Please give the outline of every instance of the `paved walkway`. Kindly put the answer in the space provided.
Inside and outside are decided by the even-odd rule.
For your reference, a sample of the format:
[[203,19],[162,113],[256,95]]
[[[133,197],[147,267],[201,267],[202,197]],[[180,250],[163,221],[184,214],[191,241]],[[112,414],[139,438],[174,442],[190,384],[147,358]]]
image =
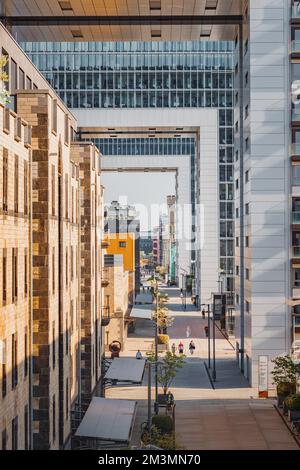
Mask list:
[[[257,396],[256,390],[251,389],[244,378],[240,373],[235,362],[235,351],[219,331],[216,336],[217,380],[213,390],[204,363],[207,359],[207,339],[204,334],[204,326],[208,320],[203,320],[201,314],[191,305],[187,305],[187,310],[183,312],[178,290],[172,289],[166,289],[170,296],[169,307],[171,316],[174,317],[174,325],[169,329],[170,341],[178,344],[181,339],[184,343],[187,356],[185,365],[179,372],[171,387],[176,403],[176,431],[180,445],[189,450],[204,450],[208,449],[219,450],[227,449],[240,450],[256,449],[261,450],[298,450],[298,446],[273,407],[274,400],[259,400],[252,397]],[[146,376],[143,385],[138,387],[118,387],[107,390],[106,396],[113,398],[124,398],[138,400],[138,411],[133,436],[132,444],[139,445],[140,427],[141,423],[147,421],[147,390]],[[149,322],[139,322],[135,334],[128,339],[123,356],[134,356],[138,348],[145,353],[152,346],[153,330]],[[191,357],[187,350],[190,339],[194,340],[196,347],[195,354]],[[186,329],[189,325],[191,333],[189,338],[186,337]],[[151,394],[154,398],[154,389]]]

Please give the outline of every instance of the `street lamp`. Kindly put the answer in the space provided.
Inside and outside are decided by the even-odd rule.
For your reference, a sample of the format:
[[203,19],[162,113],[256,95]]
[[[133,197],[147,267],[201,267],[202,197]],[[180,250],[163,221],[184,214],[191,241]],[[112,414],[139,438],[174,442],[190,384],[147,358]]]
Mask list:
[[159,295],[158,284],[158,278],[156,277],[155,279],[156,283],[155,287],[156,307],[156,312],[155,333],[155,410],[157,410],[158,394],[158,312],[159,308],[158,299]]
[[[201,307],[207,307],[208,321],[208,364],[209,370],[211,367],[211,355],[210,342],[211,338],[210,325],[211,318],[210,311],[210,304],[201,304]],[[213,313],[213,333],[212,337],[213,341],[213,365],[212,376],[214,383],[216,380],[216,355],[215,344],[216,340],[215,333],[215,326],[214,311]]]
[[223,292],[223,283],[226,278],[226,272],[222,269],[220,269],[219,272],[218,276],[219,292],[220,293],[222,294]]
[[[207,305],[208,323],[208,336],[207,334],[208,340],[208,366],[210,370],[211,364],[211,359],[210,342],[210,304],[201,304],[201,307],[206,307]],[[204,314],[203,316],[205,316],[205,310],[203,308],[202,314]]]

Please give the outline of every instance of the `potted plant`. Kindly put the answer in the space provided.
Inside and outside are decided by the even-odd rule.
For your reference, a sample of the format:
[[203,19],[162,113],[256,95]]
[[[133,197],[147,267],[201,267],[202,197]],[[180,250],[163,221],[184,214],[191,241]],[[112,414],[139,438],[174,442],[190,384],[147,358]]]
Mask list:
[[159,351],[163,351],[168,350],[169,342],[169,336],[165,334],[159,334],[158,337],[158,349]]
[[284,403],[287,408],[289,421],[293,421],[300,420],[300,392],[295,394],[290,395],[285,399]]

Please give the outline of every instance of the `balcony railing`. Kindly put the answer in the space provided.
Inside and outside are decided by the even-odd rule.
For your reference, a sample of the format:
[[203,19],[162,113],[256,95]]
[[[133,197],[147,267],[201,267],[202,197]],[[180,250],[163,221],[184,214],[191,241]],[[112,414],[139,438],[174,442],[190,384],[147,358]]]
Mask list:
[[292,214],[292,223],[295,224],[300,224],[300,212],[298,211],[293,211]]
[[295,40],[291,42],[291,52],[294,53],[300,53],[300,42],[299,40]]
[[295,258],[300,259],[300,245],[296,245],[298,246],[293,246],[292,249],[292,254],[293,258]]
[[291,156],[300,156],[300,143],[294,143],[290,145],[292,146],[291,147],[290,152]]
[[293,177],[292,180],[292,186],[300,186],[300,178]]
[[296,19],[300,18],[300,7],[296,4],[295,3],[292,7],[292,19]]
[[102,308],[101,325],[101,326],[105,327],[106,326],[110,323],[110,307],[108,306],[103,306]]
[[300,107],[295,107],[297,108],[292,109],[292,121],[295,122],[300,121]]

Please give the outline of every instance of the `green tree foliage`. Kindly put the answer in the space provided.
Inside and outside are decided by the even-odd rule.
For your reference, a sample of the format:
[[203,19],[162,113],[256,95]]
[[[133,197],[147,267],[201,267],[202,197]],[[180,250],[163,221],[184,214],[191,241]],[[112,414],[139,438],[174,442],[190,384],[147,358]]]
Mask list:
[[[183,367],[185,362],[184,360],[185,356],[183,355],[178,356],[170,352],[166,352],[166,354],[160,360],[158,367],[158,383],[162,388],[165,395],[167,394],[168,390],[177,374],[179,369]],[[151,362],[155,362],[155,352],[150,352],[152,353],[147,353],[148,359]]]
[[287,356],[279,356],[272,360],[274,367],[271,373],[273,377],[273,381],[277,386],[281,384],[292,384],[296,385],[298,379],[300,375],[300,363],[295,363],[290,356],[286,355]]

